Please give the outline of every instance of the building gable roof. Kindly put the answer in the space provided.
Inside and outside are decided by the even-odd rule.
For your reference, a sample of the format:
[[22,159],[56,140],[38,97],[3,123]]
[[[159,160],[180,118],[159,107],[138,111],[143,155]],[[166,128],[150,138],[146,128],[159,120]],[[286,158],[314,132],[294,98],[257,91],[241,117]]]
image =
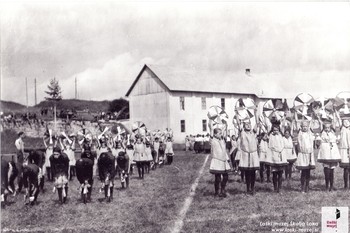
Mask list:
[[214,93],[250,94],[253,94],[257,96],[261,96],[262,92],[253,77],[246,75],[244,72],[240,73],[215,72],[203,70],[189,69],[191,70],[181,70],[166,66],[150,65],[144,65],[144,66],[138,75],[126,94],[127,97],[129,95],[143,73],[147,69],[153,73],[169,91],[199,92]]
[[170,91],[170,90],[167,85],[163,82],[163,80],[159,78],[157,74],[155,73],[145,64],[141,70],[132,84],[128,90],[125,96],[128,97],[131,93],[137,83],[141,77],[143,73],[147,70],[151,72],[158,80],[161,84],[163,86],[169,91]]

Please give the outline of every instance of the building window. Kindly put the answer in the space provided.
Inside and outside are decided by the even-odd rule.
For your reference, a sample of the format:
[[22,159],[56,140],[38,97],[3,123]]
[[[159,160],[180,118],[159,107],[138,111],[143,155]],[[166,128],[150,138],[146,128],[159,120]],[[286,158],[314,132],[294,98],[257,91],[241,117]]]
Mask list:
[[205,132],[207,131],[207,120],[203,119],[205,120],[202,120],[202,131]]
[[225,108],[225,98],[221,98],[221,106],[224,110]]
[[180,122],[181,128],[181,132],[185,132],[185,120],[181,120]]
[[185,110],[185,97],[180,97],[180,110]]
[[201,100],[202,110],[206,110],[206,97],[202,97]]

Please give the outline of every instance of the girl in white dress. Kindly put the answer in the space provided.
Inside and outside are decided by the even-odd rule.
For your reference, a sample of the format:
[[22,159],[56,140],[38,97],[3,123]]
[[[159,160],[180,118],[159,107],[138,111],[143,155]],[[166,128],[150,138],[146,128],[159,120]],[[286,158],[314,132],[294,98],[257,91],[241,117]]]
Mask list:
[[268,136],[265,132],[260,135],[261,139],[258,148],[259,159],[260,161],[260,171],[259,169],[260,177],[260,182],[263,183],[264,181],[264,173],[266,170],[267,178],[267,182],[271,182],[270,179],[270,174],[271,170],[270,166],[267,162],[267,158],[268,142]]
[[258,146],[257,137],[256,133],[252,130],[250,122],[243,122],[243,129],[240,134],[239,138],[238,149],[240,153],[239,164],[239,169],[244,172],[246,183],[247,188],[247,192],[253,195],[255,194],[255,190],[256,170],[260,170],[260,163],[258,153]]
[[296,164],[296,168],[301,171],[301,190],[303,193],[309,191],[309,186],[311,171],[313,169],[315,169],[315,165],[314,148],[313,148],[315,136],[314,135],[310,130],[309,126],[309,122],[305,121],[303,121],[301,125],[301,129],[298,135],[298,154]]
[[344,181],[344,189],[346,190],[350,187],[349,183],[350,177],[350,124],[349,119],[343,119],[342,122],[342,126],[340,132],[339,149],[341,158],[340,167],[344,169],[343,177]]
[[136,163],[134,160],[134,146],[131,144],[130,144],[126,146],[126,154],[127,154],[129,158],[130,174],[131,176],[133,173],[133,168]]
[[278,193],[279,193],[282,186],[282,179],[283,171],[288,164],[285,153],[283,153],[284,147],[284,141],[280,131],[279,125],[275,124],[272,127],[271,132],[269,136],[269,141],[268,146],[266,163],[268,163],[271,167],[272,172],[273,176],[273,181],[274,191]]
[[76,161],[75,156],[75,140],[71,140],[65,139],[64,138],[63,143],[60,141],[62,152],[66,154],[68,156],[69,162],[69,170],[68,174],[69,176],[69,180],[72,180],[72,177],[75,176],[76,171],[75,168]]
[[286,166],[285,173],[285,178],[288,180],[292,179],[291,178],[293,165],[297,159],[296,152],[295,154],[294,147],[293,140],[292,140],[290,128],[286,128],[284,132],[283,138],[284,144],[284,148],[283,152],[288,162],[288,165]]
[[337,145],[337,139],[335,133],[331,129],[331,124],[330,122],[326,122],[323,126],[324,127],[322,132],[321,133],[321,143],[320,148],[318,153],[318,157],[317,161],[321,163],[323,163],[324,169],[325,180],[326,186],[326,190],[332,191],[333,190],[334,180],[334,170],[335,168],[341,160],[340,154]]
[[49,159],[50,157],[53,153],[53,149],[56,145],[55,141],[56,140],[52,139],[52,143],[49,142],[49,144],[46,143],[45,138],[43,138],[43,141],[46,149],[45,154],[45,162],[43,171],[43,175],[47,174],[48,181],[53,181],[53,177],[51,167],[50,161]]
[[145,170],[146,173],[149,173],[151,166],[151,162],[153,161],[152,150],[151,145],[150,147],[150,142],[147,141],[145,144],[146,145],[145,149],[146,161],[144,162]]
[[[225,197],[227,196],[225,188],[228,180],[228,173],[230,170],[229,158],[227,154],[225,141],[222,138],[222,133],[221,129],[217,128],[213,129],[211,129],[212,137],[210,142],[211,144],[211,155],[212,157],[209,170],[210,173],[215,175],[215,180],[214,184],[215,192],[214,196],[218,196]],[[221,187],[221,191],[219,194],[220,185]]]
[[138,170],[139,178],[142,179],[144,178],[144,171],[145,167],[144,164],[147,160],[147,158],[145,154],[145,146],[143,142],[142,141],[141,137],[138,137],[134,146],[134,160],[136,163]]

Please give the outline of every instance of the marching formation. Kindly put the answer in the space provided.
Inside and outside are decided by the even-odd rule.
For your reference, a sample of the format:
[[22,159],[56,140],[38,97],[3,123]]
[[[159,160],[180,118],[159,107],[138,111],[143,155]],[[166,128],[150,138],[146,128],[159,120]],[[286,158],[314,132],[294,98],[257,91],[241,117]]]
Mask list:
[[[255,195],[256,170],[260,175],[260,181],[264,183],[264,174],[267,174],[267,182],[271,182],[271,171],[274,192],[280,193],[282,185],[284,171],[286,180],[291,179],[293,165],[300,171],[301,192],[305,193],[309,192],[311,171],[316,168],[316,161],[323,165],[325,180],[325,190],[334,191],[334,170],[338,165],[343,169],[344,189],[348,190],[350,186],[349,181],[350,157],[350,114],[349,107],[350,93],[342,92],[334,99],[327,99],[315,100],[311,95],[302,93],[295,98],[293,108],[289,109],[286,103],[281,100],[270,100],[266,101],[259,117],[254,101],[250,98],[238,100],[235,109],[236,114],[233,118],[233,123],[236,127],[236,133],[227,136],[227,127],[228,115],[223,109],[217,106],[212,106],[209,110],[208,115],[211,134],[210,142],[212,147],[211,152],[212,158],[209,172],[215,175],[214,187],[216,196],[226,197],[226,187],[229,171],[241,172],[241,180],[245,180],[247,193]],[[231,143],[230,148],[226,148],[227,142]]]
[[[289,108],[286,103],[279,99],[267,100],[259,113],[254,101],[250,98],[240,99],[236,102],[233,124],[235,128],[230,136],[227,129],[229,117],[223,109],[217,106],[210,107],[208,112],[210,135],[193,137],[186,137],[185,150],[191,148],[197,153],[211,153],[211,161],[209,170],[215,177],[214,188],[216,196],[227,197],[226,188],[229,173],[233,170],[236,174],[240,170],[241,180],[245,181],[247,193],[254,195],[256,191],[255,186],[257,170],[261,182],[265,182],[265,173],[267,182],[271,182],[271,172],[274,192],[281,193],[284,172],[286,180],[291,179],[293,166],[300,171],[301,192],[305,193],[309,192],[311,171],[316,168],[316,162],[323,164],[326,191],[334,191],[334,171],[337,166],[343,167],[344,188],[349,190],[350,170],[350,93],[343,92],[333,99],[314,99],[311,95],[302,93],[295,98],[293,108]],[[85,203],[90,202],[94,183],[94,177],[98,176],[101,182],[100,192],[104,192],[106,202],[113,200],[114,182],[119,176],[122,188],[129,188],[129,176],[137,172],[140,181],[151,171],[166,164],[172,164],[174,155],[172,130],[160,131],[148,131],[144,123],[138,121],[133,124],[131,132],[120,123],[110,127],[100,128],[101,133],[94,136],[88,128],[83,128],[76,133],[55,135],[48,129],[44,139],[45,151],[31,150],[29,154],[25,153],[23,139],[24,133],[20,132],[15,143],[17,150],[17,161],[6,162],[2,161],[1,177],[2,181],[1,197],[3,206],[9,193],[15,194],[25,188],[25,198],[31,204],[36,203],[40,190],[44,191],[44,177],[54,184],[54,191],[58,193],[59,203],[65,203],[69,192],[69,183],[75,175],[80,185],[81,200]],[[77,151],[81,152],[80,158],[74,157]],[[15,178],[19,188],[15,188]]]
[[[100,192],[104,192],[105,200],[109,203],[113,198],[114,182],[118,175],[123,189],[129,187],[129,178],[134,172],[134,167],[136,167],[139,178],[144,180],[144,175],[150,173],[150,171],[167,164],[171,164],[173,160],[172,131],[167,129],[164,133],[160,131],[148,132],[143,122],[136,122],[131,132],[120,124],[114,126],[110,129],[106,126],[100,135],[93,135],[89,130],[84,128],[75,134],[68,135],[63,132],[59,135],[53,135],[52,130],[48,130],[43,139],[46,150],[31,150],[29,154],[25,153],[23,139],[24,133],[20,132],[15,143],[17,150],[17,161],[6,162],[2,159],[2,173],[1,177],[2,181],[1,195],[2,201],[2,205],[5,206],[8,194],[13,194],[20,193],[24,185],[25,190],[25,202],[32,205],[36,203],[40,190],[44,193],[44,183],[45,177],[54,184],[53,191],[58,193],[59,203],[65,203],[67,199],[69,190],[69,183],[75,175],[80,184],[81,200],[85,203],[91,201],[92,190],[94,177],[98,176],[101,182]],[[80,159],[76,159],[75,154],[76,150],[81,151]],[[15,182],[16,177],[18,184],[15,189]]]

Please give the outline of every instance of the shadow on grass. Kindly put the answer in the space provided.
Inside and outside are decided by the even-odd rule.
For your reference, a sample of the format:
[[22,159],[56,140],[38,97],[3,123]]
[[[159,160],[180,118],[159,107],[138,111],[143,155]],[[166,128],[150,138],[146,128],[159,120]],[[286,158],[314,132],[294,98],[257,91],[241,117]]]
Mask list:
[[16,203],[15,201],[6,201],[6,206],[10,206]]

